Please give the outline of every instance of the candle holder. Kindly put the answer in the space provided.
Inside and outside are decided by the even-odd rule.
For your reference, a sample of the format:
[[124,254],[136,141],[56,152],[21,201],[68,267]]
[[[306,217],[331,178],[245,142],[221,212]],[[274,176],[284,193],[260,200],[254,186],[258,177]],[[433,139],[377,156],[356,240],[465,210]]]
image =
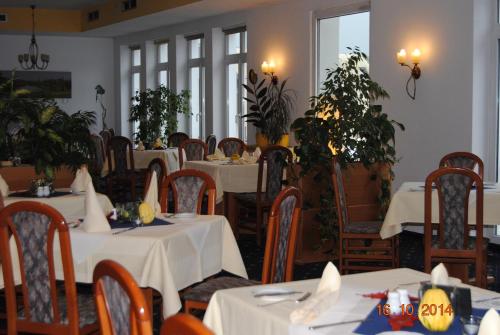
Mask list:
[[[406,49],[402,49],[397,53],[397,57],[398,63],[402,66],[410,68],[410,76],[406,83],[406,91],[409,97],[413,100],[415,100],[416,92],[416,80],[421,77],[421,69],[419,66],[421,53],[419,49],[414,50],[411,55],[413,66],[406,63]],[[410,85],[411,81],[413,84],[413,89],[411,93],[410,89]]]

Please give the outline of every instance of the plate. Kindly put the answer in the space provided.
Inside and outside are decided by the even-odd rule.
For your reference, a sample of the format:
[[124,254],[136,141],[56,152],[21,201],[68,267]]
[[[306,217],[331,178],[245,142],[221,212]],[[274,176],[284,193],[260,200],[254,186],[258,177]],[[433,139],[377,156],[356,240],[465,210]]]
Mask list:
[[173,218],[178,219],[189,219],[196,218],[197,216],[197,214],[195,213],[178,213],[173,216]]
[[278,294],[283,293],[283,295],[273,295],[263,296],[255,298],[264,301],[279,301],[297,297],[298,296],[303,294],[303,292],[292,293],[298,291],[297,289],[278,287],[261,287],[256,289],[252,291],[252,295],[261,294]]

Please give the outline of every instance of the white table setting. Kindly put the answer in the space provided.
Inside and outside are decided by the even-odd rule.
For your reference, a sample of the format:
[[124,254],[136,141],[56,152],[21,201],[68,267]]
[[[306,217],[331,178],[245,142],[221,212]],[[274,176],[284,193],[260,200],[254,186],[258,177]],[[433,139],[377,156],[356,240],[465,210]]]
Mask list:
[[[217,291],[211,299],[204,317],[204,323],[218,335],[236,334],[243,335],[251,334],[270,335],[357,334],[356,330],[382,300],[373,299],[365,295],[403,288],[408,296],[417,296],[421,282],[427,281],[443,283],[444,279],[448,284],[471,288],[472,307],[487,310],[490,306],[500,310],[500,294],[460,283],[458,279],[447,277],[447,271],[438,266],[433,275],[405,268],[340,276],[331,262],[325,269],[321,279],[317,279],[230,289]],[[400,332],[387,332],[387,334],[419,334],[403,328]],[[500,327],[487,325],[488,330],[500,331]],[[306,293],[311,293],[310,297],[297,303]],[[264,292],[270,294],[266,297],[255,297]],[[495,324],[496,320],[493,315],[488,323]],[[286,292],[281,295],[269,295],[273,292]],[[492,334],[485,331],[480,335]],[[278,301],[273,303],[268,301]]]
[[[423,224],[424,220],[424,183],[420,182],[405,182],[401,186],[395,193],[392,198],[381,229],[380,234],[383,239],[392,237],[402,232],[404,224],[408,223],[417,224]],[[500,225],[500,188],[500,184],[492,183],[484,183],[483,226],[493,226]],[[475,189],[472,188],[469,199],[469,210],[468,219],[470,225],[475,225],[475,208],[476,200]],[[437,190],[433,190],[432,199],[432,218],[433,222],[438,222],[439,216],[438,196]]]
[[[162,159],[165,163],[167,168],[167,172],[171,173],[179,170],[179,165],[178,148],[166,148],[168,149],[156,150],[133,150],[134,166],[136,170],[147,169],[149,164],[153,159],[158,158]],[[101,176],[106,176],[109,172],[109,165],[107,157],[104,163],[102,173],[101,171]],[[128,161],[128,154],[127,159]]]

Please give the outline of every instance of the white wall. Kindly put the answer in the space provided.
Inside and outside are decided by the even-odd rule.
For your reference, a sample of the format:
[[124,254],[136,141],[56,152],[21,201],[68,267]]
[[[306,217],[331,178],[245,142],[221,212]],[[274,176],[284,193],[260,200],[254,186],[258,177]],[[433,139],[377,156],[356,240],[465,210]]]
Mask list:
[[[72,86],[72,99],[58,99],[59,106],[65,111],[71,114],[80,110],[91,110],[96,111],[97,121],[96,130],[102,129],[101,120],[101,109],[95,98],[95,86],[100,83],[106,91],[103,102],[108,111],[107,124],[109,128],[115,124],[114,115],[115,115],[114,76],[113,40],[106,38],[93,38],[66,36],[37,36],[37,42],[41,52],[50,54],[50,62],[48,68],[44,71],[66,71],[71,72]],[[0,54],[0,70],[11,70],[15,68],[21,70],[16,58],[18,54],[27,52],[31,36],[23,35],[0,35],[0,43],[2,50]]]

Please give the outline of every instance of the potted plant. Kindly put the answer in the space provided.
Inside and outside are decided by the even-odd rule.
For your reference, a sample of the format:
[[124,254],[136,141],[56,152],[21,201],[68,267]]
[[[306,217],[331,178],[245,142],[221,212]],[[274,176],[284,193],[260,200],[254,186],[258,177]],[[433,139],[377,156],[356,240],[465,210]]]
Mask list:
[[[331,172],[332,159],[335,154],[340,163],[347,171],[347,193],[353,198],[373,195],[374,191],[366,186],[375,187],[375,204],[370,204],[368,200],[359,201],[367,206],[363,212],[372,217],[359,219],[370,219],[383,218],[390,200],[390,188],[393,177],[392,166],[397,161],[395,147],[395,127],[405,130],[403,125],[392,120],[382,111],[382,106],[373,104],[378,99],[389,98],[389,94],[378,84],[372,80],[370,76],[362,66],[367,60],[367,56],[357,48],[351,51],[346,60],[336,68],[327,70],[327,76],[320,93],[310,98],[311,107],[304,116],[295,120],[291,126],[299,143],[295,150],[300,162],[301,175],[313,174],[313,178],[322,188],[313,206],[317,209],[315,219],[319,221],[321,239],[335,238],[337,231],[333,189],[331,185]],[[349,191],[349,183],[356,184],[357,192],[354,187]]]
[[142,92],[138,92],[132,99],[133,103],[130,112],[130,117],[129,121],[138,122],[137,132],[134,134],[136,143],[142,141],[147,148],[155,142],[159,138],[166,139],[171,134],[177,131],[178,122],[177,118],[177,114],[183,114],[188,115],[190,112],[189,102],[190,94],[188,90],[183,90],[179,95],[172,90],[162,85],[155,90],[149,89]]
[[249,107],[250,112],[243,116],[246,120],[257,128],[256,141],[258,146],[263,148],[269,144],[279,144],[284,146],[288,146],[288,126],[291,112],[295,107],[295,92],[286,88],[287,79],[280,84],[277,79],[270,78],[267,84],[265,78],[259,81],[257,73],[251,68],[248,77],[249,84],[242,84],[249,96],[243,98],[250,104]]

